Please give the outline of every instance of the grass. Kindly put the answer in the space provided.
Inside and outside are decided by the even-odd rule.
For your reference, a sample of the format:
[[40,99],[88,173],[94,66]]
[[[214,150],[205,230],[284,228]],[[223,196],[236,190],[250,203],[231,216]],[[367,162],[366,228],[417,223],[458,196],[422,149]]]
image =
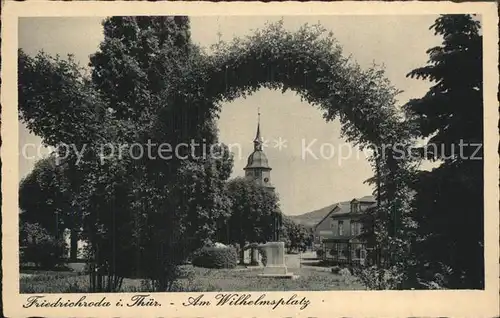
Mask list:
[[[188,266],[183,267],[190,275],[177,281],[176,291],[183,292],[205,292],[228,291],[314,291],[337,290],[361,290],[366,289],[353,277],[336,274],[311,268],[301,268],[293,269],[294,274],[299,275],[299,279],[291,280],[292,279],[257,277],[261,270],[237,268],[233,270],[225,269],[207,269]],[[74,272],[64,272],[34,271],[20,276],[20,293],[65,293],[88,292],[89,278],[86,274]],[[141,292],[150,291],[144,281],[140,279],[124,279],[121,292]]]
[[222,270],[204,269],[196,268],[195,284],[201,287],[202,291],[313,291],[336,290],[359,290],[364,288],[361,284],[357,282],[351,277],[346,277],[328,272],[307,268],[293,269],[293,273],[301,277],[295,280],[279,278],[257,277],[261,270],[250,270],[240,271]]

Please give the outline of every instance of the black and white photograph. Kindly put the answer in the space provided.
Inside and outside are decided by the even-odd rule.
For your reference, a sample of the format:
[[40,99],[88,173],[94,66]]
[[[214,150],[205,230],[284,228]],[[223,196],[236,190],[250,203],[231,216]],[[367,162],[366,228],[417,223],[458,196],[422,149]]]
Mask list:
[[[305,292],[469,290],[486,290],[485,205],[485,134],[486,104],[484,90],[484,17],[473,10],[468,13],[397,14],[237,15],[157,15],[38,16],[17,18],[17,89],[18,143],[17,184],[18,284],[24,307],[81,307],[93,293],[137,293],[125,306],[157,306],[150,293],[196,293],[184,299],[184,307],[235,305],[275,308],[285,306],[294,313],[313,305]],[[62,298],[50,306],[43,295],[85,294],[70,301]],[[293,292],[279,297],[268,292]],[[498,245],[492,255],[498,259]]]

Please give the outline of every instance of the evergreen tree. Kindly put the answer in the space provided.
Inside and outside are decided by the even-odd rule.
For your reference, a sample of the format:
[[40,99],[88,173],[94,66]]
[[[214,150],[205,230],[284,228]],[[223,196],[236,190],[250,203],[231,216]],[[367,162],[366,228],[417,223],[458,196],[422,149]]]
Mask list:
[[411,71],[408,76],[428,80],[434,83],[427,94],[421,98],[412,100],[406,105],[410,120],[414,124],[416,136],[430,138],[428,142],[420,151],[423,158],[441,161],[441,165],[430,172],[421,172],[414,185],[418,193],[415,204],[417,212],[416,217],[420,225],[420,244],[415,246],[422,280],[452,288],[484,288],[484,258],[483,153],[482,145],[483,137],[482,39],[479,22],[472,15],[441,15],[431,27],[439,35],[443,37],[443,45],[428,49],[429,59],[428,65]]

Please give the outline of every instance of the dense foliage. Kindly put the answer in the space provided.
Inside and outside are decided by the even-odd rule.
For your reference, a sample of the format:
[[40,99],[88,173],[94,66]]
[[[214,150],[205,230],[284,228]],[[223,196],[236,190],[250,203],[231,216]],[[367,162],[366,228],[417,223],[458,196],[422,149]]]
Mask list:
[[[374,244],[385,251],[400,273],[407,268],[411,244],[414,240],[415,224],[411,217],[412,197],[408,183],[413,179],[415,162],[394,155],[393,145],[410,145],[416,135],[413,125],[405,120],[394,105],[397,93],[378,66],[363,70],[354,62],[344,57],[333,36],[318,26],[304,26],[296,32],[285,31],[281,23],[270,25],[246,38],[216,45],[213,54],[207,55],[191,42],[188,19],[184,17],[115,17],[104,20],[104,40],[90,61],[90,78],[72,59],[65,60],[41,53],[34,57],[19,53],[19,115],[32,132],[42,137],[46,145],[57,146],[63,143],[84,151],[82,157],[61,152],[65,147],[59,147],[59,155],[64,158],[64,195],[68,195],[69,211],[81,217],[84,237],[89,241],[89,259],[92,265],[91,289],[95,291],[119,290],[123,277],[142,273],[154,281],[155,290],[163,291],[172,288],[178,267],[192,252],[210,240],[238,243],[241,251],[248,242],[264,242],[273,236],[271,225],[279,214],[277,196],[249,180],[237,179],[226,182],[232,170],[232,158],[224,145],[218,145],[215,123],[221,102],[233,100],[262,88],[293,90],[312,105],[321,108],[325,120],[341,119],[343,138],[361,147],[386,148],[384,153],[377,152],[370,159],[373,168],[378,200],[373,226]],[[203,148],[185,149],[166,160],[125,151],[119,156],[111,151],[121,145],[152,144],[152,154],[158,154],[159,142],[174,145],[193,142],[213,147],[221,156],[202,156]],[[291,226],[287,237],[294,247],[304,239],[303,230]],[[49,182],[40,191],[53,185]]]
[[[155,160],[149,157],[136,158],[136,154],[125,150],[121,156],[111,152],[113,146],[161,141],[164,131],[155,128],[158,114],[169,104],[168,87],[184,77],[184,73],[200,55],[190,43],[188,18],[180,17],[116,17],[104,20],[105,37],[98,52],[91,57],[92,76],[88,79],[81,68],[71,59],[65,60],[41,53],[31,58],[21,51],[19,55],[19,88],[20,116],[31,131],[42,137],[45,144],[57,147],[62,143],[72,146],[79,151],[84,150],[81,158],[77,158],[74,150],[71,154],[59,153],[68,167],[66,173],[73,211],[83,219],[84,237],[90,242],[89,256],[98,277],[92,278],[92,290],[118,290],[124,276],[148,273],[161,291],[170,283],[172,270],[197,243],[189,241],[187,245],[180,238],[185,235],[189,237],[196,236],[197,224],[190,224],[196,213],[210,221],[219,219],[217,214],[225,211],[225,199],[219,197],[231,170],[231,158],[227,156],[182,163],[175,156],[170,160]],[[206,123],[200,131],[209,144],[216,141],[213,123]],[[196,191],[191,195],[200,199],[187,202],[179,193],[184,191]],[[208,223],[206,231],[213,232]],[[196,186],[205,183],[204,189]],[[159,149],[153,146],[152,153]],[[174,130],[180,127],[169,126]]]
[[352,268],[353,272],[356,276],[364,285],[368,287],[372,290],[386,290],[397,289],[401,287],[401,283],[404,279],[404,273],[396,266],[387,267],[373,266],[367,267],[356,267]]
[[[243,39],[238,38],[230,43],[220,43],[215,48],[215,53],[208,57],[209,61],[201,73],[195,74],[188,85],[179,87],[179,92],[189,88],[191,92],[201,92],[176,101],[181,108],[200,103],[198,97],[191,98],[204,92],[205,99],[217,101],[230,101],[254,92],[263,87],[272,89],[293,90],[303,99],[322,110],[324,118],[329,121],[339,118],[342,125],[342,137],[360,147],[374,147],[376,154],[369,159],[375,175],[369,182],[375,183],[379,205],[374,211],[376,215],[374,243],[388,255],[391,263],[399,263],[401,272],[405,270],[406,261],[410,256],[410,244],[416,225],[411,216],[412,197],[409,186],[416,164],[404,156],[397,156],[393,146],[405,148],[413,144],[411,125],[404,121],[403,115],[395,108],[395,97],[399,92],[390,84],[381,68],[376,66],[363,70],[351,60],[344,57],[332,34],[326,34],[321,26],[304,26],[296,32],[287,31],[280,22],[268,26]],[[199,117],[200,122],[207,119]]]
[[197,252],[195,257],[193,258],[192,263],[194,266],[208,268],[232,268],[236,267],[237,263],[238,257],[237,253],[235,249],[231,247],[203,247]]
[[67,248],[65,243],[62,239],[52,235],[38,223],[22,223],[19,231],[20,239],[20,245],[22,248],[20,254],[20,262],[25,264],[34,263],[37,267],[45,269],[52,269],[58,265],[61,265],[67,252]]
[[20,182],[19,191],[19,206],[22,212],[20,219],[24,222],[38,223],[52,235],[61,235],[66,228],[71,229],[76,225],[78,220],[71,210],[71,194],[67,190],[67,182],[63,165],[58,165],[54,155],[37,161],[32,171]]
[[429,59],[428,65],[414,70],[407,75],[430,81],[434,84],[424,97],[410,101],[406,106],[411,123],[415,128],[415,134],[422,137],[430,137],[426,145],[420,150],[423,158],[440,161],[441,165],[429,172],[420,172],[414,186],[417,193],[415,208],[417,212],[416,217],[420,225],[419,232],[419,243],[415,251],[418,264],[417,274],[425,285],[438,286],[450,288],[484,288],[484,242],[483,131],[482,45],[482,39],[479,22],[471,15],[443,15],[437,19],[432,27],[435,33],[443,37],[442,45],[428,49]]
[[240,262],[243,263],[244,259],[244,247],[249,243],[263,243],[273,239],[274,231],[272,224],[274,224],[276,216],[279,212],[278,198],[276,194],[251,179],[243,178],[236,178],[229,181],[227,187],[228,196],[231,202],[231,213],[221,233],[228,233],[227,243],[237,243],[240,247]]
[[311,245],[312,241],[311,233],[302,225],[295,223],[290,217],[284,216],[283,219],[283,233],[282,235],[285,243],[285,247],[290,251],[303,251],[306,247]]

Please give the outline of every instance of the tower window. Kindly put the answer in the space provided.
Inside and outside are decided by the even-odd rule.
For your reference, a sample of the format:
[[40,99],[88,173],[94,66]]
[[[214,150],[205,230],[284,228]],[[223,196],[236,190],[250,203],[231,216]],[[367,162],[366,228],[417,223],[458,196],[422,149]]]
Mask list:
[[262,172],[260,170],[256,170],[254,174],[256,176],[254,177],[259,177],[259,179],[262,175]]

